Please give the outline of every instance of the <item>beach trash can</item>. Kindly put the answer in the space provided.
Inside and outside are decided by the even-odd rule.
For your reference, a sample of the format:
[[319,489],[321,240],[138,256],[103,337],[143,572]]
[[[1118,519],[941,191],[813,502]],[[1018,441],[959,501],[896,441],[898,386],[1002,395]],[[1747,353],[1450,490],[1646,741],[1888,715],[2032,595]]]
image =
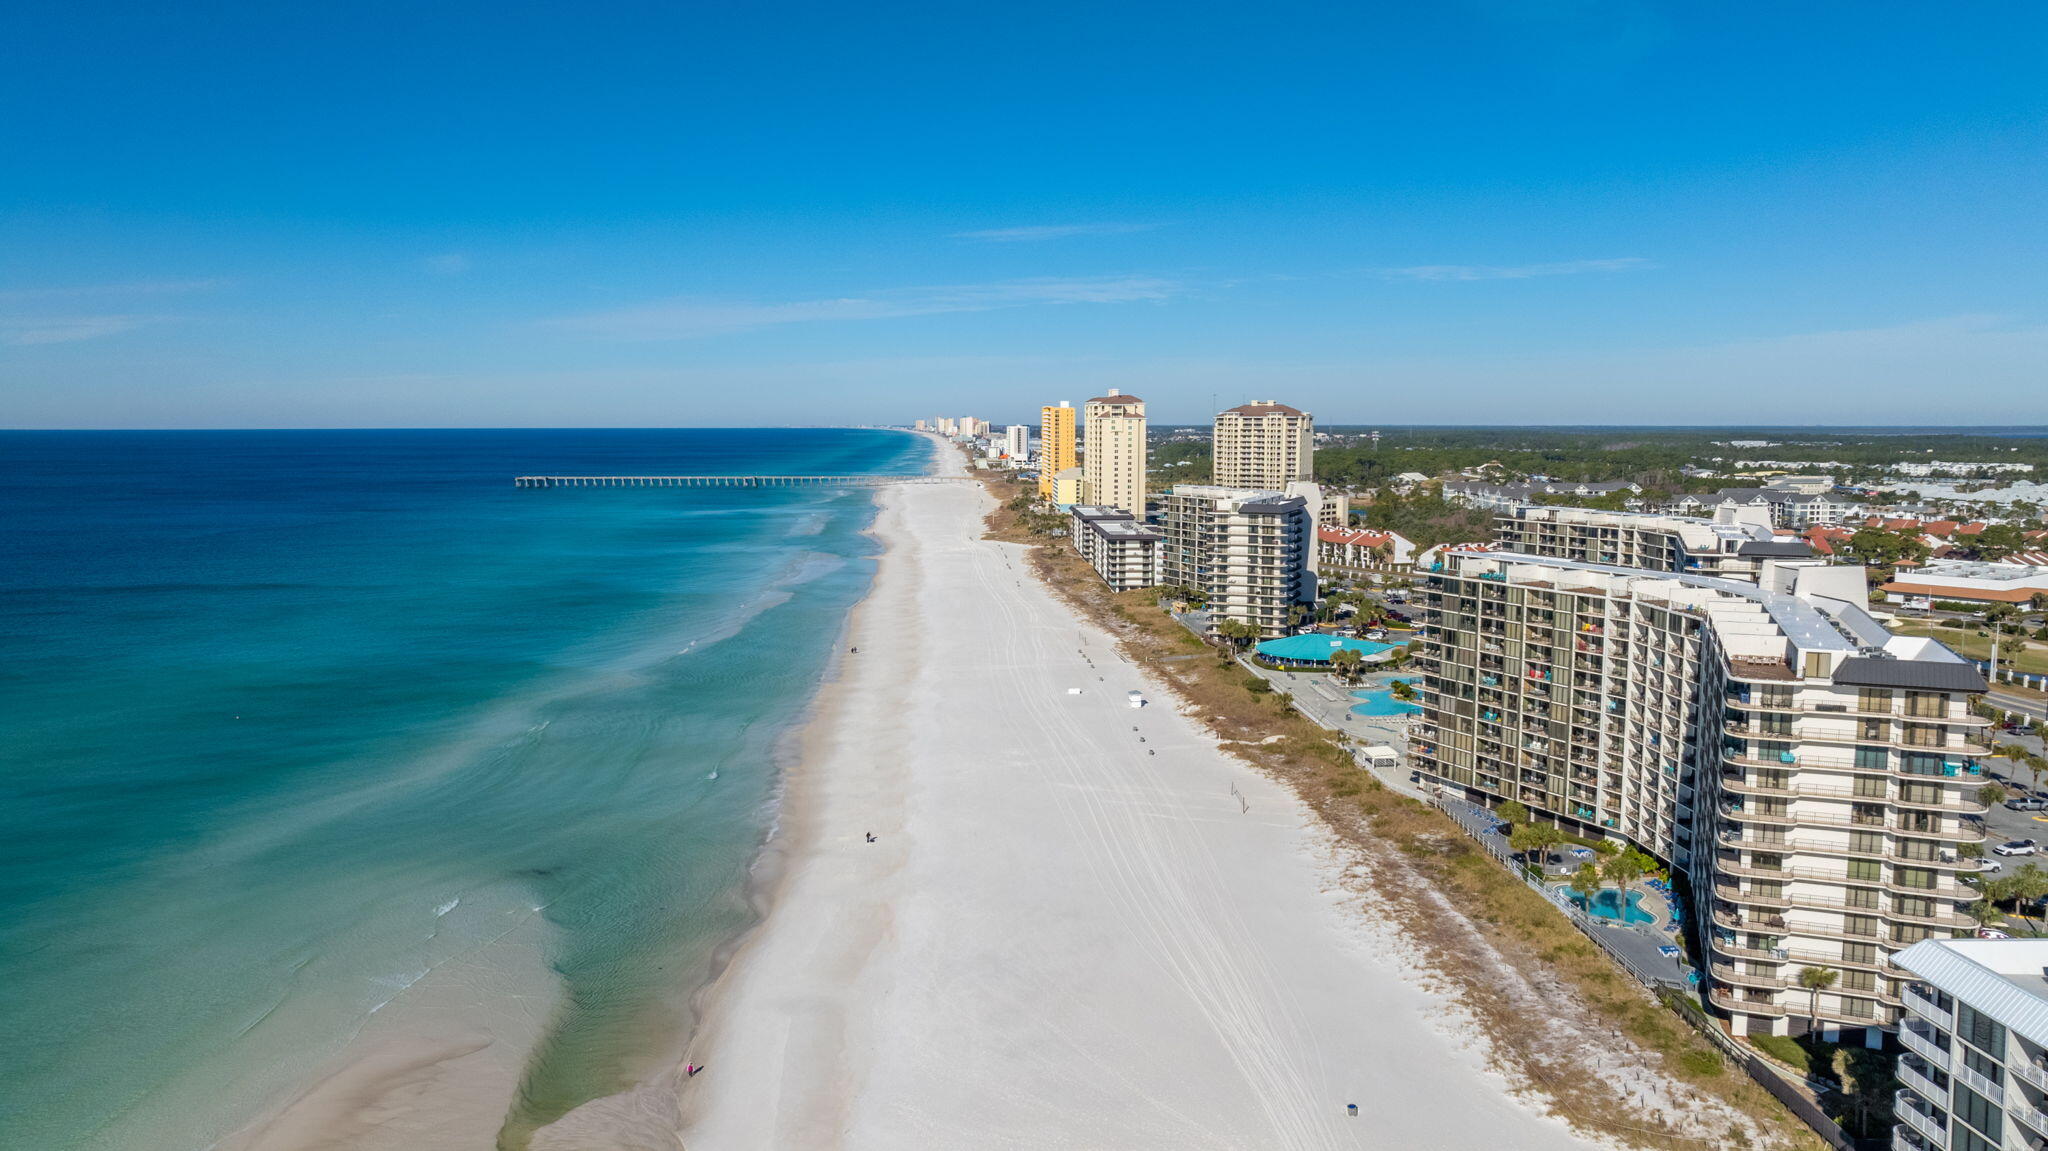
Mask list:
[[1352,1117],[1355,1117],[1358,1113],[1358,1106],[1354,1103],[1352,1104],[1347,1104],[1347,1114]]

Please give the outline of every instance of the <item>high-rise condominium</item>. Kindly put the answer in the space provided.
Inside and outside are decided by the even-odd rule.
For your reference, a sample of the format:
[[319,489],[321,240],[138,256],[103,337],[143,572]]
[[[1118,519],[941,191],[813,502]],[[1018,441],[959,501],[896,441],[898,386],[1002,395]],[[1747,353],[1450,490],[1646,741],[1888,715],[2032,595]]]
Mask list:
[[[1638,845],[1684,875],[1703,943],[1707,998],[1742,1033],[1783,1033],[1812,1014],[1826,1027],[1892,1027],[1901,1013],[1901,977],[1889,957],[1913,942],[1976,926],[1965,911],[1979,894],[1961,880],[1980,871],[1986,724],[1969,706],[1986,681],[1976,668],[1933,641],[1892,635],[1866,613],[1863,569],[1754,550],[1742,526],[1584,514],[1518,517],[1504,524],[1503,542],[1523,550],[1450,551],[1424,578],[1429,633],[1416,645],[1426,712],[1413,732],[1413,763],[1424,779],[1474,801],[1520,803],[1549,822]],[[1802,967],[1827,967],[1839,978],[1816,995],[1798,982]],[[1632,558],[1640,567],[1570,557],[1582,553]]]
[[1022,461],[1029,456],[1031,432],[1028,425],[1020,424],[1011,424],[1006,427],[1005,440],[1005,452],[1012,461]]
[[1161,557],[1162,578],[1168,583],[1187,587],[1206,600],[1211,625],[1227,620],[1250,624],[1266,635],[1282,635],[1299,614],[1292,609],[1309,607],[1316,600],[1316,582],[1312,564],[1314,545],[1313,511],[1302,496],[1280,492],[1180,484],[1165,493],[1165,550]]
[[1144,518],[1147,455],[1145,406],[1142,400],[1112,388],[1107,395],[1088,400],[1085,406],[1085,451],[1083,460],[1089,499],[1093,505],[1123,510],[1140,519]]
[[1290,483],[1313,479],[1313,421],[1310,414],[1274,401],[1262,400],[1228,409],[1215,417],[1212,443],[1214,484],[1225,487],[1285,490]]
[[1039,457],[1039,493],[1042,498],[1053,498],[1055,478],[1060,472],[1077,466],[1075,411],[1069,401],[1062,401],[1056,406],[1042,406]]

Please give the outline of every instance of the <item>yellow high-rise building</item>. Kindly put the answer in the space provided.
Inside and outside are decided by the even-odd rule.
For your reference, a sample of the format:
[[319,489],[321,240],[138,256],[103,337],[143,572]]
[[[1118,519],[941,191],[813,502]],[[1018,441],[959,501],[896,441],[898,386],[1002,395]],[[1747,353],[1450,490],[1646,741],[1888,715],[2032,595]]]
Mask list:
[[1077,466],[1075,410],[1070,401],[1062,401],[1058,406],[1042,406],[1038,467],[1039,475],[1038,487],[1041,498],[1051,498],[1054,493],[1054,479],[1060,472]]
[[1147,423],[1142,399],[1111,389],[1107,395],[1090,399],[1085,406],[1085,450],[1083,461],[1089,501],[1096,506],[1123,510],[1142,520],[1146,511]]

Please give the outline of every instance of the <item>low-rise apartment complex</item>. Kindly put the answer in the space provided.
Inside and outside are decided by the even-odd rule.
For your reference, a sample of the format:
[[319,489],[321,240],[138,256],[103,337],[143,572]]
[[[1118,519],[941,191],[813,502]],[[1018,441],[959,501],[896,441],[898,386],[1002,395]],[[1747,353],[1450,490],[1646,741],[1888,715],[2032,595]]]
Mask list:
[[1077,505],[1070,510],[1071,532],[1076,548],[1113,590],[1120,591],[1156,586],[1162,582],[1164,532],[1138,522],[1128,511],[1094,505]]
[[1233,620],[1253,625],[1268,635],[1283,634],[1292,621],[1293,609],[1313,605],[1316,595],[1312,558],[1313,514],[1305,498],[1274,491],[1237,489],[1211,485],[1177,485],[1165,494],[1164,582],[1189,587],[1206,601],[1212,623]]
[[1446,552],[1421,579],[1429,629],[1416,655],[1425,679],[1425,714],[1413,731],[1413,764],[1442,788],[1489,804],[1513,799],[1567,827],[1632,842],[1688,876],[1710,1002],[1731,1017],[1736,1031],[1783,1033],[1809,1013],[1809,993],[1797,983],[1802,966],[1827,966],[1841,975],[1813,1004],[1825,1026],[1890,1027],[1901,1012],[1900,988],[1888,957],[1914,942],[1975,925],[1965,912],[1977,892],[1960,881],[1978,868],[1987,726],[1969,707],[1986,683],[1974,667],[1932,641],[1891,636],[1862,609],[1862,569],[1794,559],[1764,561],[1754,581],[1627,567],[1505,550]]
[[1898,1036],[1905,1049],[1898,1066],[1899,1089],[1894,1106],[1893,1151],[1997,1151],[2048,1146],[2048,977],[2048,939],[1938,939],[1917,943],[1896,956],[1893,963],[1913,977],[1901,988],[1905,1014]]
[[1370,529],[1319,527],[1317,531],[1317,567],[1319,572],[1347,575],[1408,569],[1414,562],[1416,551],[1414,543],[1396,532]]

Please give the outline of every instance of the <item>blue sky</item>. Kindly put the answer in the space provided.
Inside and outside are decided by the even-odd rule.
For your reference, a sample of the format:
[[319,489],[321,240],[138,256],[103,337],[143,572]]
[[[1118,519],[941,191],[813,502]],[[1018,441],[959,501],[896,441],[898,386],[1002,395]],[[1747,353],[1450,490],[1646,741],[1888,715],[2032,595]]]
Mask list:
[[0,22],[0,426],[666,425],[901,421],[939,411],[1005,420],[1116,385],[1150,400],[1155,420],[1201,420],[1215,404],[1271,395],[1310,409],[1325,423],[2048,423],[2048,8],[2033,5],[1512,3],[1446,0],[1437,4],[627,5],[21,5]]

